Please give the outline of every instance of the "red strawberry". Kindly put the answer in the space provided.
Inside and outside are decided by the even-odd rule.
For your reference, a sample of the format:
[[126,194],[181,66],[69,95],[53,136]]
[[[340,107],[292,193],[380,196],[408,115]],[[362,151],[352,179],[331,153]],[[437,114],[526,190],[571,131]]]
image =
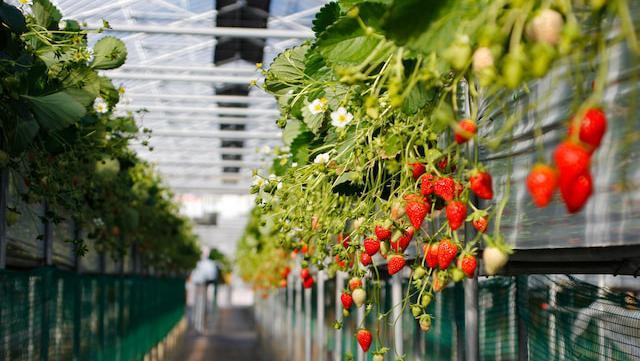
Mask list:
[[442,177],[435,180],[434,185],[434,193],[439,196],[446,201],[450,201],[454,198],[455,190],[456,185],[454,179],[447,177]]
[[467,277],[472,278],[474,276],[477,265],[477,261],[475,256],[468,254],[466,254],[458,259],[458,267],[464,272]]
[[304,279],[303,283],[303,287],[306,289],[308,289],[312,287],[314,283],[314,281],[313,277],[309,277],[309,278]]
[[[579,139],[590,146],[590,150],[592,151],[598,148],[607,129],[607,121],[605,113],[600,108],[589,108],[586,112],[583,119],[580,121],[579,128]],[[574,122],[572,119],[569,129],[569,134],[572,134],[575,126]]]
[[425,258],[426,264],[427,262],[428,267],[433,268],[437,267],[438,265],[439,242],[434,242],[436,243],[426,244],[424,248]]
[[384,224],[382,225],[376,225],[375,228],[375,234],[379,241],[384,241],[390,238],[392,234],[392,233],[389,226]]
[[462,144],[466,142],[475,135],[477,130],[475,122],[468,119],[464,119],[460,121],[459,120],[458,125],[463,131],[467,133],[466,135],[461,131],[456,130],[454,138],[457,144]]
[[286,268],[285,266],[281,272],[280,273],[282,279],[287,278],[291,270],[290,267],[286,266]]
[[[437,162],[437,166],[440,171],[443,172],[447,173],[447,167],[449,166],[447,157],[444,157]],[[456,171],[457,168],[455,164],[453,164],[448,171],[452,173]]]
[[465,204],[459,201],[452,201],[447,205],[446,210],[446,215],[449,222],[449,225],[452,230],[455,230],[461,227],[465,220],[467,213],[467,208]]
[[360,278],[356,277],[352,277],[349,281],[348,286],[349,284],[349,289],[352,291],[357,288],[361,288],[362,286],[362,282]]
[[280,288],[286,288],[287,284],[287,280],[285,279],[281,279],[279,283]]
[[403,256],[399,255],[395,254],[397,255],[392,255],[388,257],[387,267],[389,275],[391,275],[395,274],[404,268],[405,264],[405,260]]
[[370,255],[366,253],[362,253],[360,256],[360,263],[361,261],[362,265],[367,266],[371,264],[372,263],[372,259]]
[[580,175],[572,181],[560,182],[560,190],[562,198],[564,201],[567,209],[569,213],[576,213],[586,204],[593,191],[593,183],[591,174],[588,171],[581,175]]
[[356,337],[359,344],[363,351],[366,352],[368,351],[372,342],[372,336],[371,332],[365,329],[361,329],[357,331]]
[[527,177],[526,182],[527,187],[535,205],[540,208],[545,207],[549,204],[553,196],[553,194],[557,186],[557,174],[555,170],[546,164],[536,164]]
[[339,255],[336,255],[335,258],[336,263],[340,269],[344,269],[346,267],[346,263],[345,261],[341,259]]
[[411,195],[404,198],[407,200],[405,207],[405,212],[414,228],[419,229],[423,222],[430,209],[430,204],[421,197],[417,195]]
[[380,247],[380,241],[376,239],[372,238],[368,238],[363,241],[363,245],[366,253],[367,255],[372,256],[376,254],[379,251]]
[[404,251],[408,246],[413,237],[414,233],[414,228],[410,227],[404,231],[397,230],[390,241],[390,245],[393,250],[399,252]]
[[303,243],[300,249],[300,251],[302,254],[306,254],[308,251],[308,245],[305,243]]
[[492,177],[488,172],[484,171],[474,171],[471,175],[469,180],[470,184],[469,187],[479,198],[484,199],[489,199],[493,198],[492,181]]
[[353,303],[353,300],[351,294],[345,291],[343,291],[341,295],[341,300],[343,307],[345,310],[349,310],[351,307]]
[[341,231],[337,237],[337,242],[342,244],[344,248],[348,248],[350,240],[350,238],[347,234],[346,238]]
[[486,217],[479,217],[477,218],[472,220],[472,224],[473,226],[478,232],[483,233],[486,231],[488,225],[488,221]]
[[425,174],[421,179],[421,193],[422,195],[427,196],[434,193],[434,181],[436,177],[432,174]]
[[452,242],[448,239],[443,239],[440,243],[438,249],[438,264],[440,269],[443,270],[447,269],[451,263],[455,258],[458,251],[457,245]]
[[561,178],[565,180],[570,181],[585,173],[588,169],[590,161],[590,155],[584,147],[570,141],[565,141],[556,148],[554,155],[555,162]]
[[416,163],[411,163],[410,165],[412,169],[412,175],[414,180],[417,180],[425,171],[425,166],[422,164],[418,162],[414,162]]
[[308,268],[302,268],[300,272],[300,276],[303,280],[308,278],[311,277],[310,272]]

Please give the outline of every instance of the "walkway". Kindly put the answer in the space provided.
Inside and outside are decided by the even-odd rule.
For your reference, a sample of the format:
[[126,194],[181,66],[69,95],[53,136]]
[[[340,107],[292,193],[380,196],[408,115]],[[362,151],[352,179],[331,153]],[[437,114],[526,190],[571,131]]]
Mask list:
[[210,323],[206,334],[199,334],[191,328],[187,332],[182,349],[174,361],[261,361],[256,330],[252,308],[246,307],[234,307],[230,308],[218,308],[217,313]]

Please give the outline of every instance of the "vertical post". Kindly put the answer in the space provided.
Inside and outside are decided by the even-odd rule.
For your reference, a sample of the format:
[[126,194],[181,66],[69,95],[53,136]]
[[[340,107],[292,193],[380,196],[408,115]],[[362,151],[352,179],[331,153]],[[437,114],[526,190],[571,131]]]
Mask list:
[[465,302],[463,285],[459,283],[455,283],[453,291],[454,297],[454,312],[456,339],[456,357],[458,361],[466,361],[466,351],[465,324],[465,319],[466,313],[464,310]]
[[527,323],[521,313],[526,311],[521,308],[526,308],[528,304],[528,276],[524,275],[525,276],[518,276],[516,280],[516,312],[518,332],[518,361],[528,361],[528,336]]
[[312,352],[311,349],[312,344],[311,339],[311,329],[312,311],[311,288],[304,288],[304,300],[305,304],[304,309],[305,324],[304,333],[305,340],[304,341],[304,361],[311,361]]
[[287,344],[288,360],[293,360],[294,354],[294,331],[292,326],[293,320],[293,310],[294,304],[293,304],[295,276],[291,273],[288,275],[286,304],[286,313],[287,311],[286,320]]
[[300,360],[301,358],[300,352],[302,351],[300,346],[300,336],[302,333],[302,295],[302,282],[296,276],[295,285],[295,311],[294,318],[295,316],[294,349],[294,360]]
[[[338,271],[336,275],[336,284],[335,307],[335,317],[337,321],[341,322],[343,319],[341,299],[341,293],[344,287],[345,283],[345,277],[344,272]],[[334,357],[334,361],[342,361],[342,328],[340,328],[335,330],[335,342]]]
[[[357,308],[356,319],[356,321],[357,325],[363,325],[364,323],[364,313],[366,305]],[[361,347],[357,347],[357,361],[365,361],[365,354],[362,349]],[[366,289],[365,279],[362,279],[363,287],[363,289]]]
[[479,335],[478,312],[478,281],[477,276],[473,278],[464,280],[464,293],[465,315],[465,322],[466,338],[465,342],[466,348],[466,361],[475,361],[479,360]]
[[8,168],[3,168],[0,172],[0,269],[4,269],[6,266],[7,235],[6,228],[7,230],[6,217],[7,202],[8,192],[8,184],[9,180],[8,175]]
[[392,288],[391,293],[393,311],[394,331],[394,351],[396,355],[400,356],[404,354],[403,345],[403,333],[402,310],[402,273],[398,273],[392,276],[391,284]]
[[317,327],[316,336],[316,340],[318,347],[318,361],[326,361],[325,348],[325,337],[324,333],[325,329],[325,298],[324,300],[325,292],[325,270],[320,270],[317,276],[318,280],[317,285],[317,304],[316,308],[317,310],[316,329]]

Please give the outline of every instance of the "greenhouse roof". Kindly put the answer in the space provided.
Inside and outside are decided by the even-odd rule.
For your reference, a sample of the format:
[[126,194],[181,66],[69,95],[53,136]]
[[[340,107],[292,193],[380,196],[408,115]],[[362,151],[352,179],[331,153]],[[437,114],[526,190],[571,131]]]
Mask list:
[[232,0],[218,1],[192,0],[123,0],[107,2],[99,0],[55,0],[65,17],[86,22],[90,28],[101,28],[103,19],[108,21],[113,30],[90,37],[92,42],[103,36],[116,35],[126,42],[129,57],[123,68],[104,73],[126,89],[119,111],[147,110],[137,117],[141,125],[153,131],[149,149],[141,144],[134,146],[140,156],[156,164],[169,186],[179,193],[222,194],[247,194],[253,168],[267,169],[269,158],[263,150],[280,144],[280,133],[275,124],[278,114],[274,101],[257,88],[249,88],[248,84],[259,77],[254,63],[261,62],[268,65],[279,52],[313,35],[310,25],[314,15],[326,1],[320,0]]

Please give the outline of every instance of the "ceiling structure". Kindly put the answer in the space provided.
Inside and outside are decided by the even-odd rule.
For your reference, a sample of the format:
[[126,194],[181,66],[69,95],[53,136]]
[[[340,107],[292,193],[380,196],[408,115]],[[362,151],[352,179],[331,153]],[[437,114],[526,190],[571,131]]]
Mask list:
[[114,35],[126,42],[129,57],[124,67],[103,73],[126,90],[117,112],[147,110],[135,116],[141,126],[151,129],[150,150],[141,144],[132,145],[141,157],[154,163],[167,184],[175,191],[187,215],[200,219],[208,213],[221,213],[216,225],[201,225],[196,229],[205,245],[223,248],[230,254],[235,248],[235,241],[241,233],[253,201],[248,192],[253,168],[267,169],[271,159],[264,150],[281,144],[280,130],[275,125],[278,113],[274,100],[256,87],[249,88],[249,83],[260,76],[255,64],[261,62],[267,66],[279,52],[313,36],[311,20],[327,0],[52,0],[66,17],[86,22],[89,29],[101,28],[103,19],[108,21],[112,29],[101,34],[90,34],[90,44],[102,37]]

